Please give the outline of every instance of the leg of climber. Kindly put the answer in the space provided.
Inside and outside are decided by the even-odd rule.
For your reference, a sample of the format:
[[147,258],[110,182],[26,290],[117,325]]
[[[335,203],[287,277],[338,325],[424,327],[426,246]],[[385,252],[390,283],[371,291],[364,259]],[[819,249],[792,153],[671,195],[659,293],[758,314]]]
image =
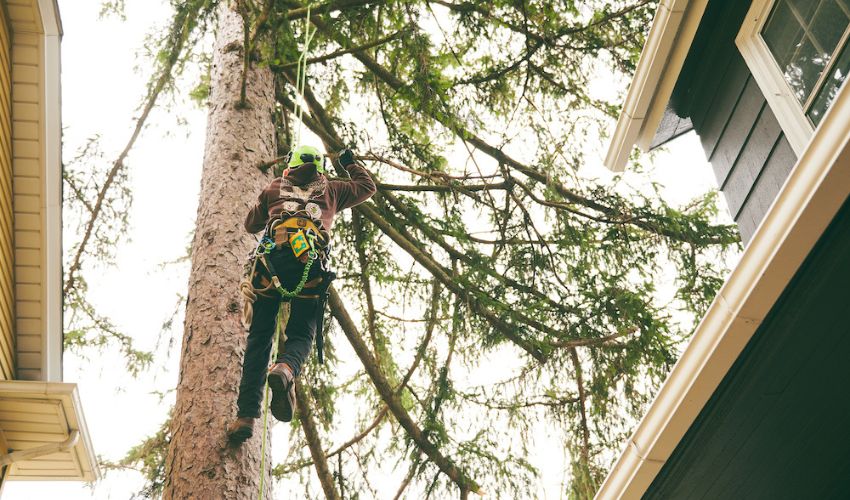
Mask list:
[[268,383],[272,393],[271,410],[273,415],[280,421],[289,422],[292,418],[295,407],[295,380],[300,373],[302,364],[310,353],[317,327],[318,315],[318,300],[311,298],[294,298],[292,302],[289,320],[285,330],[287,339],[268,375]]
[[276,298],[272,299],[260,297],[253,305],[253,317],[249,331],[244,357],[242,375],[237,402],[237,419],[228,429],[228,434],[231,441],[235,443],[243,442],[252,436],[255,419],[259,417],[263,398],[264,384],[271,351],[280,301]]

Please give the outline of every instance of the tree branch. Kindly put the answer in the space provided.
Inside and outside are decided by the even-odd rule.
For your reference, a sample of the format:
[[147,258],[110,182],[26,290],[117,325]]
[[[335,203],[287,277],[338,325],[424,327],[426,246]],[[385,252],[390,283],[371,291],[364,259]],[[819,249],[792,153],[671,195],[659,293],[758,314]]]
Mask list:
[[[610,220],[632,219],[630,215],[580,194],[555,181],[546,173],[518,161],[485,141],[469,130],[445,109],[436,109],[437,104],[423,104],[422,100],[412,95],[410,87],[381,65],[369,55],[361,52],[353,54],[362,64],[422,114],[441,124],[462,140],[501,163],[514,169],[526,176],[553,189],[568,202],[580,205],[603,214]],[[679,241],[703,244],[732,244],[741,240],[734,231],[728,231],[728,234],[707,238],[668,228],[655,222],[641,219],[633,219],[630,223],[639,228]],[[338,43],[342,35],[332,30],[322,19],[313,19],[313,23]]]
[[338,500],[341,498],[335,488],[333,478],[326,458],[322,446],[317,425],[316,425],[313,413],[313,401],[309,394],[309,390],[301,384],[296,384],[296,396],[298,408],[299,419],[302,425],[304,432],[317,474],[327,499]]
[[355,324],[349,315],[341,298],[332,286],[329,291],[329,302],[331,313],[337,321],[361,361],[378,392],[396,419],[411,439],[424,454],[447,476],[457,485],[461,492],[468,491],[480,492],[480,486],[451,460],[442,454],[437,446],[429,441],[405,409],[396,393],[380,369],[361,336]]
[[[312,57],[307,59],[307,65],[312,64],[325,62],[344,55],[366,50],[383,45],[398,38],[405,30],[399,30],[394,33],[370,42],[365,43],[354,47],[341,49],[332,52],[321,56]],[[297,67],[298,61],[276,65],[271,63],[269,66],[273,71],[278,72],[291,69]]]
[[104,201],[118,174],[125,166],[124,162],[135,144],[151,112],[156,105],[158,99],[165,88],[172,78],[172,71],[179,61],[189,37],[196,26],[196,19],[202,6],[192,3],[192,9],[184,13],[182,17],[178,16],[173,23],[168,37],[170,49],[157,78],[148,93],[143,109],[125,146],[114,162],[106,177],[98,193],[89,218],[83,231],[83,237],[71,262],[63,289],[63,294],[68,295],[76,284],[76,277],[80,270],[83,258],[97,222],[103,209]]

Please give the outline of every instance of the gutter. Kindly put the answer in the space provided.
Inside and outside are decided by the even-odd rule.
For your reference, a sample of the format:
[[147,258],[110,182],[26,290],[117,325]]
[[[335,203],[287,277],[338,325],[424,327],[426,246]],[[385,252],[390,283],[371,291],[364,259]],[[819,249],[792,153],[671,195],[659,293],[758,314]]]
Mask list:
[[688,346],[659,391],[655,400],[629,440],[595,498],[604,499],[638,498],[644,494],[766,316],[850,194],[850,129],[847,125],[850,114],[850,92],[845,84],[771,206],[736,268],[720,291],[695,332]]
[[46,381],[62,381],[63,329],[63,309],[62,228],[62,162],[61,155],[62,141],[60,72],[62,26],[56,0],[38,0],[42,29],[42,53],[43,83],[41,100],[44,170],[42,207],[44,230],[44,311],[45,331],[42,342],[42,378]]
[[637,143],[643,150],[647,150],[662,118],[704,12],[708,0],[661,0],[630,86],[603,164],[614,172],[623,172],[633,147]]

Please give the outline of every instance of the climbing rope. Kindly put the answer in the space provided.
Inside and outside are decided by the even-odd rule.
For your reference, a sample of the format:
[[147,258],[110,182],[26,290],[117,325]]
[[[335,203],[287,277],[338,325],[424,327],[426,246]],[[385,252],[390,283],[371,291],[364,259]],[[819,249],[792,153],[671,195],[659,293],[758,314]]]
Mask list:
[[[264,398],[263,403],[264,407],[263,420],[263,428],[261,450],[260,476],[258,498],[259,500],[263,500],[266,456],[266,447],[268,431],[269,395],[269,390],[268,383],[266,380],[264,391]],[[284,332],[290,316],[290,302],[282,302],[279,308],[271,353],[276,361],[280,337]]]
[[[310,30],[311,4],[307,4],[306,16],[304,20],[304,48],[299,57],[296,76],[297,104],[296,117],[298,124],[295,144],[300,144],[303,123],[304,97],[309,50],[310,44],[318,29]],[[272,281],[282,298],[289,299],[295,298],[300,294],[308,280],[308,276],[313,263],[318,259],[318,254],[313,245],[313,241],[310,241],[310,248],[301,279],[294,289],[290,291],[283,288],[277,276],[273,274]],[[266,446],[268,430],[269,396],[268,380],[266,381],[264,391],[263,438],[262,436],[260,473],[258,499],[263,500],[266,457]],[[291,302],[285,301],[280,303],[271,353],[276,360],[279,344],[279,338],[284,332],[289,319]],[[274,246],[274,242],[264,237],[257,249],[258,257],[270,253]]]
[[297,106],[296,117],[298,123],[295,144],[300,144],[302,127],[303,125],[302,120],[304,105],[304,94],[306,86],[306,80],[308,60],[309,48],[314,36],[319,28],[314,28],[311,33],[310,27],[311,11],[311,4],[307,4],[306,16],[304,19],[304,48],[299,57],[297,66],[296,83],[296,89],[297,93],[296,102]]

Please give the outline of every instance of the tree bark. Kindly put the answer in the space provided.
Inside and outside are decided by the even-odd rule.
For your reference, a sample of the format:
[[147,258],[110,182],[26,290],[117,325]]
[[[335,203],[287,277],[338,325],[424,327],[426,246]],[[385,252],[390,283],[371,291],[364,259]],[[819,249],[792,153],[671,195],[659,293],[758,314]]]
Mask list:
[[[246,334],[241,322],[241,299],[238,289],[245,257],[257,241],[242,228],[245,215],[268,180],[253,166],[275,154],[272,117],[274,98],[273,77],[268,67],[252,68],[248,74],[247,107],[238,107],[243,57],[242,18],[222,1],[213,62],[206,142],[197,220],[191,255],[191,269],[176,403],[172,420],[172,437],[167,457],[164,499],[257,499],[259,492],[262,428],[259,418],[253,437],[240,447],[229,447],[225,432],[226,425],[234,419]],[[267,450],[263,497],[270,498],[270,461]]]

